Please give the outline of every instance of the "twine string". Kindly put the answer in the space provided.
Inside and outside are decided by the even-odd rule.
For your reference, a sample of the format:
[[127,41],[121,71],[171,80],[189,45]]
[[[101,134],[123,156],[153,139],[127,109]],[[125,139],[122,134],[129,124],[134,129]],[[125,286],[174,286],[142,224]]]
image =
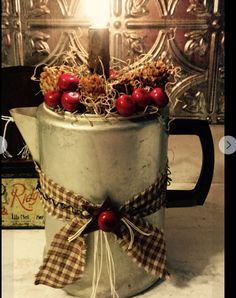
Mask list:
[[68,237],[68,241],[71,242],[81,235],[81,234],[92,220],[94,218],[90,218],[78,231],[71,236]]
[[130,235],[130,244],[129,242],[128,250],[132,249],[132,248],[134,241],[134,233],[132,229],[132,228],[138,232],[139,233],[145,236],[150,236],[153,234],[151,233],[147,233],[138,228],[136,225],[126,218],[124,216],[121,220],[126,226],[128,228]]
[[13,118],[10,116],[6,116],[2,115],[1,118],[2,120],[6,121],[6,123],[4,127],[3,136],[3,141],[1,145],[2,146],[1,150],[2,149],[4,159],[5,158],[11,158],[13,157],[7,150],[4,146],[5,144],[4,140],[6,139],[6,134],[8,126],[10,122],[14,122]]
[[[14,117],[2,115],[1,118],[1,120],[6,121],[6,123],[4,127],[3,136],[3,141],[1,145],[2,147],[3,157],[6,158],[13,158],[13,156],[7,150],[4,146],[4,140],[6,140],[7,129],[10,122],[15,122],[13,118]],[[22,159],[29,159],[30,157],[30,152],[28,146],[25,144],[20,150],[17,154],[17,156],[21,156]]]
[[[102,270],[103,258],[103,245],[102,232],[100,229],[99,231],[94,233],[94,263],[93,274],[92,289],[92,293],[90,297],[91,298],[96,298],[96,297],[98,286],[100,279]],[[100,241],[100,245],[99,247],[99,243]],[[100,247],[100,252],[99,250]]]
[[128,250],[131,250],[134,242],[134,233],[132,229],[129,224],[128,224],[124,218],[120,219],[122,220],[128,229],[130,234],[130,242],[128,248]]
[[100,230],[94,233],[94,266],[93,271],[92,292],[90,298],[96,298],[99,283],[101,276],[103,264],[103,260],[104,246],[105,244],[105,253],[107,269],[110,285],[111,293],[111,297],[114,298],[119,298],[119,296],[115,289],[116,278],[115,271],[115,267],[113,258],[108,239],[106,233]]
[[30,158],[30,154],[29,147],[26,145],[24,145],[22,149],[17,153],[17,156],[21,155],[21,158],[24,159],[28,159]]
[[112,254],[108,240],[107,235],[105,232],[102,232],[102,233],[104,237],[106,249],[106,255],[107,267],[109,279],[110,280],[111,296],[113,298],[118,298],[119,296],[115,289],[116,280],[115,267],[115,266]]

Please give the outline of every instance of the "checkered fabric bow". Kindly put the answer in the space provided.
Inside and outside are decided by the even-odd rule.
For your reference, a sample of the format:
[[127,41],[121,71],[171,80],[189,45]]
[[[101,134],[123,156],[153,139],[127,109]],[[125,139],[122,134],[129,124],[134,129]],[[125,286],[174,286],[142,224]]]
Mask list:
[[166,250],[163,232],[146,221],[144,217],[153,213],[160,209],[165,203],[165,192],[168,179],[166,169],[163,172],[153,184],[141,193],[136,195],[119,208],[113,207],[111,199],[107,198],[101,206],[94,205],[81,196],[60,186],[52,180],[47,178],[37,165],[36,168],[40,177],[38,188],[41,195],[41,200],[46,211],[51,215],[57,218],[69,221],[54,237],[51,243],[50,247],[36,276],[35,284],[42,284],[57,288],[61,288],[73,283],[82,276],[85,266],[86,254],[85,235],[99,229],[98,218],[104,211],[111,210],[117,215],[118,221],[115,229],[110,231],[117,235],[117,241],[123,250],[138,266],[142,268],[147,272],[161,278],[165,278],[169,275],[166,269]]

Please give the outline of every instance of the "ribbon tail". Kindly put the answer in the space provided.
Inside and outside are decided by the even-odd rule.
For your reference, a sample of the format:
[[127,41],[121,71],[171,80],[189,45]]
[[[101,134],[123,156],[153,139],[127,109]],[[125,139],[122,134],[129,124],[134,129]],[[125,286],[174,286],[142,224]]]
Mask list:
[[81,277],[84,271],[85,266],[86,252],[86,248],[85,241],[84,237],[80,235],[73,241],[68,241],[68,236],[75,234],[78,229],[85,223],[77,218],[74,218],[70,223],[65,226],[57,233],[56,233],[45,258],[44,258],[42,266],[40,266],[39,271],[36,275],[35,284],[43,284],[55,288],[62,288],[68,285],[73,283]]
[[[160,278],[168,278],[169,274],[166,268],[166,245],[163,232],[158,228],[153,226],[143,219],[139,219],[136,217],[132,219],[132,223],[139,229],[133,229],[134,238],[132,243],[132,247],[130,247],[130,232],[124,224],[122,227],[122,238],[118,239],[118,241],[121,247],[127,254],[138,266],[143,268],[147,272]],[[145,232],[146,233],[140,233],[138,230]]]

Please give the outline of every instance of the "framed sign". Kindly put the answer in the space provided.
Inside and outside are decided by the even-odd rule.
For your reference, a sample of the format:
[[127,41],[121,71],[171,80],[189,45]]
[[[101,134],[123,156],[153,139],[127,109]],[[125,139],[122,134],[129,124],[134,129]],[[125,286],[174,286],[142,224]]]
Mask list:
[[18,162],[5,164],[4,169],[2,176],[1,188],[2,200],[1,204],[2,220],[2,228],[44,228],[44,211],[40,201],[39,194],[36,188],[38,180],[38,176],[35,170],[32,162],[28,161],[20,161]]

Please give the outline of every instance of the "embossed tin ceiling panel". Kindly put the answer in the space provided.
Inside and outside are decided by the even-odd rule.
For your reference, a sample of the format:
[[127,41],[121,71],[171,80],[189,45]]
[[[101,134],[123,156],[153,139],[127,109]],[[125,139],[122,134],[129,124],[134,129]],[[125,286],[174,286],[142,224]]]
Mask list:
[[[181,68],[181,72],[175,84],[167,88],[172,103],[170,111],[173,117],[185,117],[207,119],[213,123],[224,123],[224,0],[216,0],[111,0],[110,33],[110,46],[111,56],[127,61],[129,59],[133,61],[142,55],[147,54],[144,59],[157,59],[164,52],[169,60]],[[87,55],[89,19],[85,16],[83,8],[84,0],[17,0],[13,1],[2,0],[2,66],[25,65],[35,65],[39,63],[55,64],[63,60],[63,54],[71,47],[78,49],[81,62],[85,61]]]

